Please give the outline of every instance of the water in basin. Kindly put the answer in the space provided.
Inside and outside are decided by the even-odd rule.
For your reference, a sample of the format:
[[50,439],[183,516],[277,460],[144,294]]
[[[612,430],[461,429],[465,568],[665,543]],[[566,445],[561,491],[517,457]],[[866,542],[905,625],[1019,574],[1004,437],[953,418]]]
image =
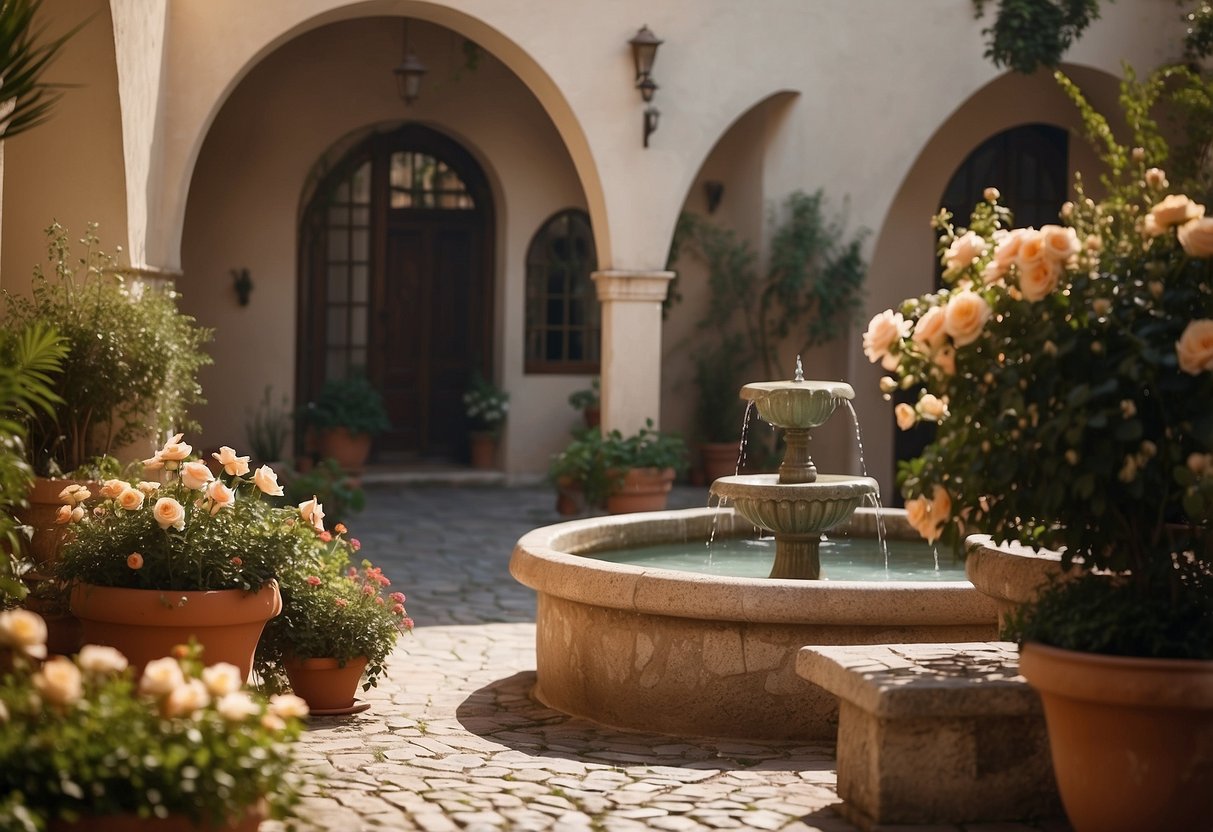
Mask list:
[[[873,539],[839,537],[822,541],[820,546],[821,580],[848,581],[965,581],[963,562],[953,559],[949,551],[936,552],[932,546],[922,541],[888,540],[888,566],[878,543]],[[676,543],[588,553],[584,556],[610,562],[728,577],[767,578],[775,556],[774,538],[752,539],[715,539],[710,548],[704,543]]]

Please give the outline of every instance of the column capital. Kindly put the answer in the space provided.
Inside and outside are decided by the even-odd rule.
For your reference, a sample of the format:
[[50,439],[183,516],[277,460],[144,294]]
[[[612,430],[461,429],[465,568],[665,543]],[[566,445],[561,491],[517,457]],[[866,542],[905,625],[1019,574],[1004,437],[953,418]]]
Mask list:
[[142,280],[153,285],[171,284],[183,276],[183,272],[178,269],[165,268],[143,265],[145,266],[118,266],[108,271],[128,279]]
[[650,302],[661,303],[666,299],[669,283],[675,276],[674,271],[658,270],[606,270],[594,272],[591,276],[596,285],[597,295],[600,302],[612,301],[631,302]]

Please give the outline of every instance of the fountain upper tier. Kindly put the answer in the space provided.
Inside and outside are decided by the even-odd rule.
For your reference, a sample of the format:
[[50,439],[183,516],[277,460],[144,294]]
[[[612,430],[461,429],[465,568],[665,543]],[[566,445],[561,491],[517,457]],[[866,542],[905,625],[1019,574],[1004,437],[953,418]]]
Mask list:
[[791,380],[785,381],[751,383],[744,386],[739,394],[742,399],[753,402],[761,418],[774,426],[788,430],[806,430],[823,424],[835,410],[841,399],[854,399],[854,391],[850,385],[842,382]]

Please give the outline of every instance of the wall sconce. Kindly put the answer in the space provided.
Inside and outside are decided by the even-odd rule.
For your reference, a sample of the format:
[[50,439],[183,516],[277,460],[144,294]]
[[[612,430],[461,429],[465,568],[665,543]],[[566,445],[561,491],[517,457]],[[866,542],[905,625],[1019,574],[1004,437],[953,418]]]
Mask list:
[[[644,24],[629,41],[632,51],[636,74],[636,86],[640,91],[644,102],[649,105],[658,86],[652,77],[652,69],[658,48],[663,42]],[[660,112],[651,104],[644,110],[643,123],[643,143],[646,149],[649,145],[649,137],[657,128]]]
[[407,106],[411,106],[419,96],[422,78],[427,73],[427,68],[409,48],[408,27],[408,19],[406,18],[403,25],[403,58],[401,63],[393,69],[396,79],[398,93]]
[[724,189],[724,184],[717,180],[707,180],[703,184],[706,200],[708,213],[713,214],[719,205],[723,195]]
[[234,281],[233,285],[237,295],[239,305],[243,306],[247,306],[249,302],[249,297],[253,288],[253,285],[248,268],[230,270]]

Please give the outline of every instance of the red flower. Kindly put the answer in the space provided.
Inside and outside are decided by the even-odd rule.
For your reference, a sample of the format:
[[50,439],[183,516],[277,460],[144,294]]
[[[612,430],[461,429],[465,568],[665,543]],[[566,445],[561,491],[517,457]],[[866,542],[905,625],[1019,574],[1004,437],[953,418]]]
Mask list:
[[343,608],[348,605],[348,601],[343,598],[336,598],[335,601],[336,605]]
[[306,580],[309,585],[314,586],[319,586],[322,582],[320,578],[316,576],[312,575],[313,576],[308,576]]
[[349,543],[353,551],[357,551],[361,549],[361,544],[359,540],[355,538],[350,538]]
[[127,557],[127,566],[133,570],[139,570],[144,565],[144,559],[140,553],[134,552]]
[[375,595],[375,589],[368,584],[362,587],[363,594],[367,596]]
[[400,592],[394,592],[389,595],[389,599],[399,604],[405,604],[406,598],[404,594]]
[[406,629],[411,630],[414,628],[414,620],[409,617],[405,617],[402,623]]
[[403,605],[398,603],[393,606],[392,610],[395,614],[399,615],[403,615],[405,609]]
[[238,567],[242,565],[243,561],[239,556],[234,556],[236,557],[231,558],[231,562],[233,565]]
[[383,598],[379,596],[376,596],[375,600],[376,604],[381,606],[385,604],[385,602]]
[[332,534],[328,531],[321,531],[319,535],[320,540],[326,543],[331,541],[333,538]]

